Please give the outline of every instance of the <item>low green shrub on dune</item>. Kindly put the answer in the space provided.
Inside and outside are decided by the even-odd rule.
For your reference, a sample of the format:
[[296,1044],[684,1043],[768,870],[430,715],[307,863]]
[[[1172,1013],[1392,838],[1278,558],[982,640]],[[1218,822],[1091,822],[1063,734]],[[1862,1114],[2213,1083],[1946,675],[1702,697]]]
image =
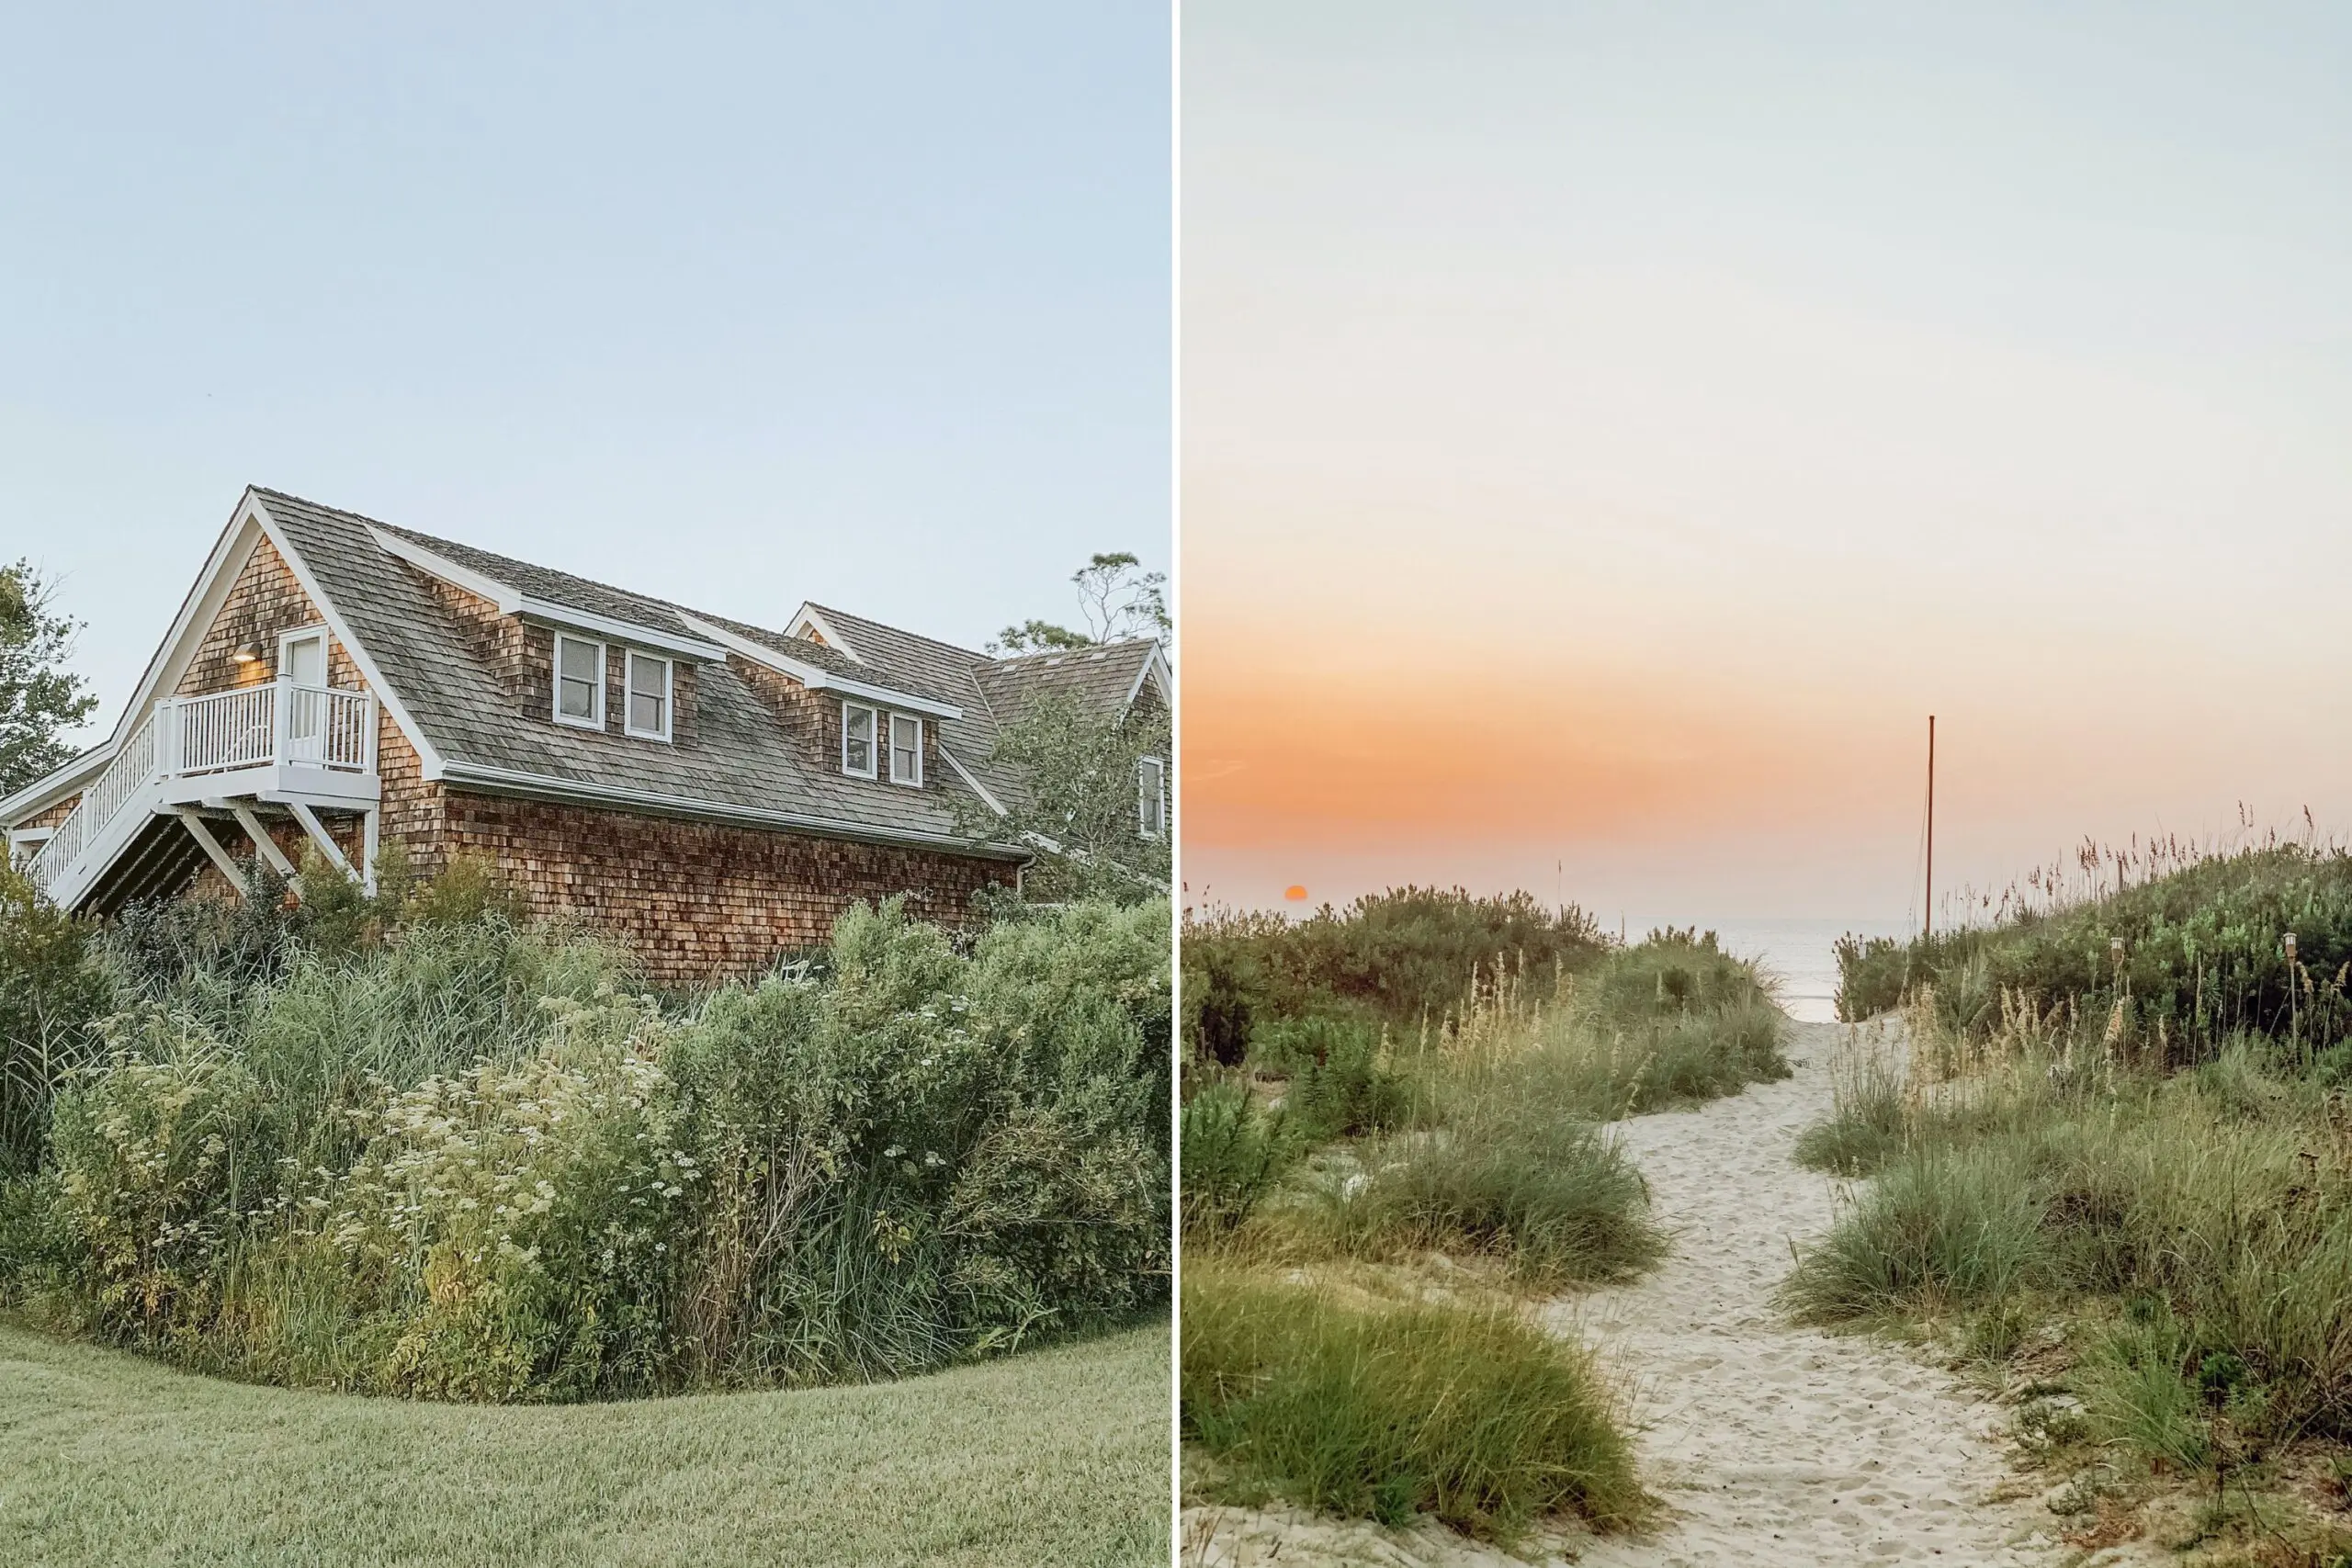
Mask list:
[[1853,1021],[1894,1008],[1922,988],[1931,991],[1939,1025],[1978,1038],[1999,1026],[2002,997],[2023,994],[2043,1009],[2068,1004],[2082,1017],[2104,1020],[2120,1005],[2133,1038],[2165,1054],[2169,1066],[2186,1065],[2235,1033],[2256,1033],[2287,1042],[2307,1060],[2352,1037],[2352,852],[2335,847],[2273,842],[2237,852],[2205,855],[2186,849],[2161,863],[2172,870],[2052,907],[2013,899],[2010,915],[1988,926],[1934,933],[1901,942],[1849,938],[1838,944],[1841,1018]]

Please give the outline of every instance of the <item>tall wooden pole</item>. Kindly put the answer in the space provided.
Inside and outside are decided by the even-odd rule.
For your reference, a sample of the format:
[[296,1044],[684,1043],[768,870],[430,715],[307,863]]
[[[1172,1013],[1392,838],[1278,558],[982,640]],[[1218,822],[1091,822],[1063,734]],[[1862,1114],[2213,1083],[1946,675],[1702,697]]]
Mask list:
[[1932,934],[1933,886],[1935,736],[1935,716],[1931,714],[1928,717],[1928,727],[1926,851],[1926,911],[1923,923],[1923,936]]

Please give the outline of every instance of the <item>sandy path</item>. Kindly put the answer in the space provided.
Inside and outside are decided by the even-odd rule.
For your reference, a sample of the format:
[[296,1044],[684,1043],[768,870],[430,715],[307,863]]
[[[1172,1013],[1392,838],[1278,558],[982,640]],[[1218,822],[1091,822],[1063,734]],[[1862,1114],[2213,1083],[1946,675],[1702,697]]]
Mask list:
[[[1791,1267],[1791,1247],[1823,1233],[1832,1221],[1834,1183],[1792,1164],[1795,1135],[1830,1109],[1830,1062],[1844,1032],[1831,1024],[1794,1024],[1789,1043],[1795,1076],[1690,1111],[1637,1117],[1619,1130],[1651,1185],[1656,1215],[1676,1236],[1674,1255],[1639,1283],[1558,1302],[1545,1314],[1560,1333],[1585,1336],[1634,1391],[1645,1482],[1665,1500],[1670,1516],[1644,1539],[1563,1541],[1555,1553],[1595,1568],[1663,1568],[1736,1562],[1807,1568],[1883,1563],[2039,1564],[2052,1562],[2051,1515],[2031,1504],[1990,1504],[1985,1496],[2007,1477],[1999,1452],[2000,1411],[1969,1398],[1951,1377],[1885,1344],[1791,1327],[1773,1307],[1770,1294]],[[1500,1564],[1513,1561],[1429,1526],[1406,1534],[1280,1514],[1193,1509],[1186,1517],[1186,1561],[1209,1565],[1268,1563]]]

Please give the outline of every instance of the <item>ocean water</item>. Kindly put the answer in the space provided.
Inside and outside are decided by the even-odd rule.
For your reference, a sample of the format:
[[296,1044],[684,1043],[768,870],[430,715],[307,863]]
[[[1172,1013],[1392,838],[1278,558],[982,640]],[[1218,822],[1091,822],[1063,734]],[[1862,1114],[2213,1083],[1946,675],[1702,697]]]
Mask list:
[[[1878,919],[1826,920],[1740,919],[1695,922],[1702,931],[1713,930],[1724,949],[1737,956],[1753,959],[1778,983],[1781,1003],[1793,1019],[1807,1021],[1834,1021],[1838,973],[1833,945],[1839,936],[1850,931],[1866,937],[1904,935],[1897,923]],[[1627,934],[1636,940],[1649,925],[1629,921]]]

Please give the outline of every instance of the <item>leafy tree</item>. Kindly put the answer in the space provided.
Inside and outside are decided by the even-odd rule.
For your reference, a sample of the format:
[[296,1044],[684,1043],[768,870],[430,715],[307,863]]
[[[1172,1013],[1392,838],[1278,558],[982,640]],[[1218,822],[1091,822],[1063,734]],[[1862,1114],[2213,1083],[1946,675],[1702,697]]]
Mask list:
[[1034,618],[1017,626],[1008,626],[988,645],[988,651],[996,655],[1015,655],[1060,649],[1082,649],[1093,645],[1093,638],[1055,624]]
[[0,795],[12,793],[58,767],[75,754],[75,748],[60,739],[62,733],[85,721],[98,704],[81,676],[62,668],[81,624],[51,612],[55,585],[37,573],[28,559],[0,569]]
[[33,1169],[46,1131],[50,1100],[65,1073],[93,1057],[88,1026],[112,1001],[112,987],[90,949],[94,928],[38,897],[30,881],[0,859],[0,1180]]
[[1142,761],[1169,759],[1171,733],[1166,711],[1156,706],[1122,716],[1093,712],[1066,694],[1049,694],[1000,730],[989,761],[1018,773],[1027,787],[1001,819],[974,801],[964,803],[965,830],[975,839],[1024,843],[1038,853],[1023,882],[1032,896],[1048,901],[1097,897],[1127,904],[1166,894],[1171,871],[1170,841],[1166,827],[1148,839],[1142,834]]
[[1173,626],[1165,601],[1165,573],[1142,571],[1138,558],[1128,552],[1097,553],[1069,579],[1078,590],[1088,629],[1082,632],[1036,619],[1005,628],[988,647],[991,654],[1011,655],[1079,648],[1149,637],[1166,640]]

